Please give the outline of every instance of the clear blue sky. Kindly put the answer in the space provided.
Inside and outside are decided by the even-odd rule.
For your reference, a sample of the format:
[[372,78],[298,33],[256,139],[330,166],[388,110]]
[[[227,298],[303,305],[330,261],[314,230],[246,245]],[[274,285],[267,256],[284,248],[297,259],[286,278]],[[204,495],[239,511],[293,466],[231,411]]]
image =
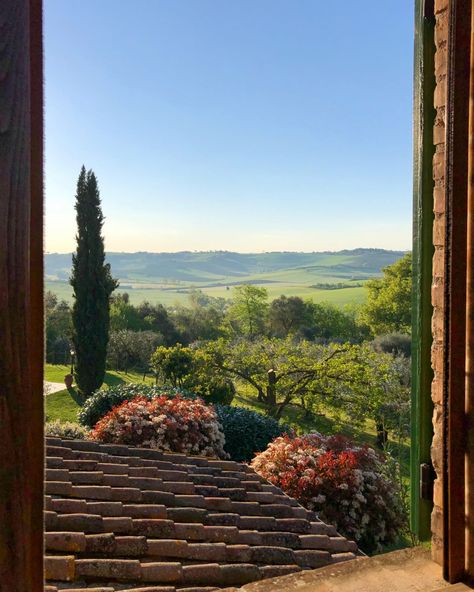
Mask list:
[[298,250],[307,251],[362,247],[411,248],[411,141],[413,14],[413,0],[368,0],[335,2],[324,0],[45,0],[46,144],[46,250],[64,252],[74,249],[74,198],[76,178],[83,163],[98,175],[106,221],[104,228],[107,250],[119,251],[233,250],[242,251]]

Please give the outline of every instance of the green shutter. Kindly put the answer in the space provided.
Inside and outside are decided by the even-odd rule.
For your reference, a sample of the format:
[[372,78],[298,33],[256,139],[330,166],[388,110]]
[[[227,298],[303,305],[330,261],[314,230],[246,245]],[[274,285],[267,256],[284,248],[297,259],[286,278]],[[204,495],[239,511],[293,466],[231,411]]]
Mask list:
[[433,130],[435,118],[434,99],[435,78],[434,73],[434,17],[433,0],[416,0],[415,7],[414,110],[414,195],[413,236],[413,311],[412,384],[411,505],[411,528],[420,540],[427,540],[431,537],[430,526],[430,517],[433,501],[421,498],[420,489],[420,465],[424,463],[431,464],[430,449],[433,434],[431,421],[433,409],[431,398],[431,383],[432,379],[431,360],[431,319],[432,315],[431,292],[433,244],[432,237],[433,215],[433,185],[432,162],[434,152],[433,139]]

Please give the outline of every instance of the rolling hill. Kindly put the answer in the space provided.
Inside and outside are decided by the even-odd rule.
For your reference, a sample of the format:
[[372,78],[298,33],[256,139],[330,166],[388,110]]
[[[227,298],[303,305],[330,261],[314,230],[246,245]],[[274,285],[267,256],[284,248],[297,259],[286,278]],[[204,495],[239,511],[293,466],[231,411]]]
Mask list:
[[[200,289],[212,296],[231,297],[231,287],[246,283],[267,287],[271,299],[282,294],[309,297],[317,301],[327,300],[339,305],[354,302],[362,302],[365,298],[364,281],[380,275],[383,268],[391,264],[404,255],[403,251],[389,251],[378,249],[356,249],[336,252],[301,253],[297,252],[275,252],[252,254],[223,251],[203,252],[151,253],[147,252],[129,253],[107,253],[107,260],[111,265],[113,275],[120,280],[120,290],[128,292],[133,303],[145,300],[167,304],[184,300],[192,289]],[[71,254],[50,253],[45,255],[45,270],[46,288],[55,292],[59,297],[70,300],[71,292],[68,280],[71,264]]]

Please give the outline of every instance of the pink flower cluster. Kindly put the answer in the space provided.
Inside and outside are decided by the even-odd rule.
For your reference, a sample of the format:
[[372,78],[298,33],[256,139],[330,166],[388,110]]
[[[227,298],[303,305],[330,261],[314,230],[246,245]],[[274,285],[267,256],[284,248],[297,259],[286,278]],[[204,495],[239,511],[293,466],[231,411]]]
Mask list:
[[400,500],[398,484],[388,476],[383,457],[367,446],[359,446],[344,436],[323,436],[318,433],[297,437],[283,436],[274,440],[265,451],[256,456],[251,465],[258,473],[296,499],[307,508],[314,511],[325,521],[335,526],[341,534],[358,542],[361,548],[367,552],[380,549],[381,545],[395,541],[403,524],[404,518]]
[[116,406],[96,424],[90,435],[91,439],[106,442],[142,446],[159,450],[215,457],[227,458],[223,448],[225,441],[224,436],[213,407],[207,405],[200,399],[186,399],[180,396],[169,398],[164,395],[151,399],[140,396]]

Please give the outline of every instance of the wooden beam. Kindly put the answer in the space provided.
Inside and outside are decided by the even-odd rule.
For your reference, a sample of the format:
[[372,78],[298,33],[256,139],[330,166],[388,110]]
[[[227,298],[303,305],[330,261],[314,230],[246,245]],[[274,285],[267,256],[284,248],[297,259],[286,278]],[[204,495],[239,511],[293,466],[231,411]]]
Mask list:
[[1,0],[0,5],[0,180],[0,428],[1,433],[0,456],[0,588],[12,592],[40,592],[43,588],[43,472],[44,460],[43,437],[43,256],[43,87],[42,64],[42,0]]
[[471,19],[470,95],[469,114],[469,147],[468,180],[467,227],[467,267],[466,290],[467,297],[466,316],[466,379],[465,402],[467,441],[467,450],[465,459],[466,483],[466,569],[467,577],[474,581],[474,33],[474,10]]
[[471,21],[472,0],[451,0],[449,5],[448,68],[447,105],[446,122],[447,129],[446,148],[446,247],[445,337],[444,428],[445,456],[443,485],[444,529],[444,576],[451,584],[460,581],[465,575],[465,453],[467,445],[465,413],[466,311],[467,235],[468,139]]

